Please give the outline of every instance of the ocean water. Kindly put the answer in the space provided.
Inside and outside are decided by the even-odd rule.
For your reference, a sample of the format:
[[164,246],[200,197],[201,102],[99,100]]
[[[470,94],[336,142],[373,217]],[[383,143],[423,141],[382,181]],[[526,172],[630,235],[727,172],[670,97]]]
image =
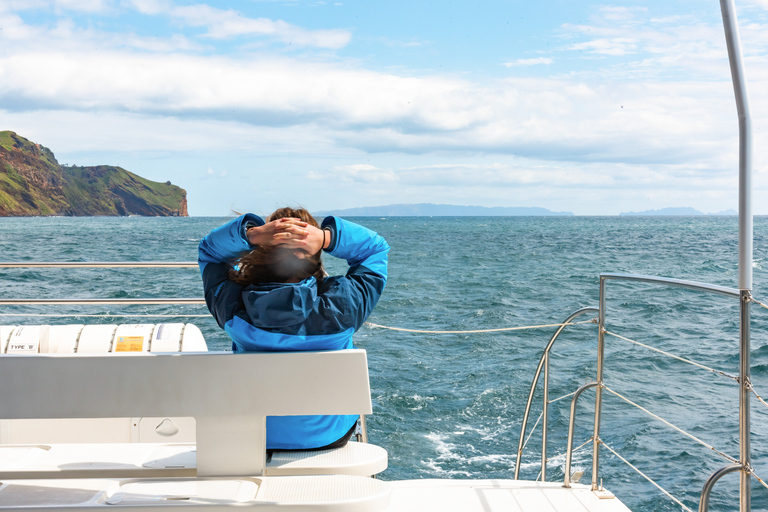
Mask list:
[[[578,308],[597,305],[600,272],[623,272],[689,279],[734,287],[737,273],[737,221],[731,217],[526,217],[400,218],[351,218],[382,234],[391,245],[389,283],[370,321],[383,325],[423,330],[470,330],[559,323]],[[512,478],[526,396],[542,350],[555,328],[493,333],[417,334],[365,327],[356,336],[356,345],[368,350],[374,411],[368,422],[370,440],[389,450],[389,467],[382,479],[454,478]],[[195,261],[199,239],[227,218],[143,218],[0,218],[0,253],[3,261]],[[738,456],[737,385],[725,377],[681,363],[615,337],[606,336],[605,385],[728,454]],[[607,330],[737,375],[738,355],[738,301],[681,289],[611,282],[608,286]],[[604,441],[693,510],[697,509],[699,492],[707,476],[728,461],[610,394],[604,394],[601,436]],[[202,289],[196,269],[122,270],[0,269],[0,292],[4,298],[201,297]],[[15,324],[184,321],[186,315],[203,330],[211,349],[228,350],[230,342],[202,307],[39,307],[3,307],[0,323]],[[595,377],[597,332],[594,323],[569,327],[552,350],[550,396],[556,399]],[[675,511],[681,509],[608,451],[602,448],[600,476],[606,486],[635,511]],[[757,392],[768,397],[768,309],[752,306],[752,376]],[[570,398],[550,405],[548,480],[562,480]],[[768,408],[752,397],[752,462],[758,475],[768,477]],[[755,218],[754,296],[768,304],[768,218]],[[718,482],[709,510],[731,510],[736,507],[738,478],[734,473]],[[588,440],[593,426],[594,390],[584,393],[578,406],[576,446]],[[525,447],[520,477],[534,480],[539,473],[541,433],[539,424]],[[584,471],[583,483],[591,479],[591,444],[575,452],[574,469]],[[753,510],[768,510],[768,489],[753,484]],[[121,318],[120,314],[178,314],[172,319]],[[344,273],[346,264],[326,255],[326,265],[331,273]],[[529,430],[541,411],[540,391],[534,404]],[[71,317],[30,316],[60,313]],[[116,315],[105,319],[78,315]]]

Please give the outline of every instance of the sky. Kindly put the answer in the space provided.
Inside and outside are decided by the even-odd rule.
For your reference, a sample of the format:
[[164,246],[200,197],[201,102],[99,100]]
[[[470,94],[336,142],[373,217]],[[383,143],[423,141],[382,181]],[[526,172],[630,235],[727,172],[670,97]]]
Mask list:
[[[718,0],[573,1],[463,0],[256,0],[193,2],[178,0],[0,0],[0,130],[11,130],[52,150],[61,164],[119,166],[154,181],[169,181],[186,189],[190,216],[223,216],[246,211],[265,213],[283,205],[303,206],[315,211],[403,203],[431,203],[484,206],[541,207],[583,215],[608,215],[668,207],[692,207],[708,213],[737,208],[738,126]],[[768,214],[768,74],[768,0],[737,0],[754,132],[754,213]]]

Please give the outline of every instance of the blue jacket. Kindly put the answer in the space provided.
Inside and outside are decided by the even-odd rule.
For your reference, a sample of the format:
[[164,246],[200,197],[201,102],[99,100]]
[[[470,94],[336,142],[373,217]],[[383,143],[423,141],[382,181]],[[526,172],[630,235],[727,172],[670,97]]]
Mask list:
[[[335,350],[353,348],[352,334],[360,328],[371,313],[382,293],[386,282],[388,245],[382,237],[370,230],[354,223],[333,217],[326,217],[321,226],[332,230],[332,242],[325,251],[336,257],[346,259],[350,267],[346,275],[327,277],[319,287],[314,276],[299,283],[266,283],[244,287],[229,280],[228,273],[237,257],[253,248],[248,241],[245,232],[248,225],[264,225],[264,220],[254,214],[246,214],[212,231],[199,243],[199,262],[207,306],[218,323],[233,340],[232,351],[290,351]],[[304,449],[325,446],[341,438],[355,423],[357,416],[287,416],[267,418],[267,449]]]

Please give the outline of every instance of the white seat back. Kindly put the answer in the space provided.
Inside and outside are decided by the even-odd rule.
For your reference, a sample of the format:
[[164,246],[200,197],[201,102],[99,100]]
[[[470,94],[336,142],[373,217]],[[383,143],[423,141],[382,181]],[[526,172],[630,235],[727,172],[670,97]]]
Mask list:
[[0,414],[6,419],[163,417],[194,417],[196,421],[197,476],[263,475],[265,466],[266,442],[266,416],[336,414],[371,414],[371,404],[366,354],[362,349],[318,352],[252,353],[236,354],[221,352],[174,354],[70,354],[6,355],[0,358],[0,389],[24,389],[24,393],[4,393],[0,395]]

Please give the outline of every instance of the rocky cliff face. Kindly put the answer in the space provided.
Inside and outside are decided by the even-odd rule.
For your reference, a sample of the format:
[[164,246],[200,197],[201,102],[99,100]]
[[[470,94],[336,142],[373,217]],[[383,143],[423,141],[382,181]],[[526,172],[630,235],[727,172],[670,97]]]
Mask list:
[[187,216],[186,191],[168,182],[164,183],[152,182],[121,168],[106,165],[90,167],[60,166],[50,150],[9,131],[0,132],[0,216],[39,216],[50,215],[89,216],[104,215]]

